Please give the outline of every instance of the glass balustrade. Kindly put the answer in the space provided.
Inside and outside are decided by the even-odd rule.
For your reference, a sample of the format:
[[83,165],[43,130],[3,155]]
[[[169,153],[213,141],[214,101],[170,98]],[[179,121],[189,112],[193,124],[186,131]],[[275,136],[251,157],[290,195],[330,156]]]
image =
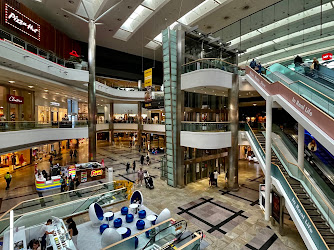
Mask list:
[[62,121],[58,122],[46,123],[31,121],[0,121],[0,132],[16,131],[21,130],[41,129],[48,128],[74,128],[87,127],[88,125],[88,121],[86,120],[79,121]]
[[182,131],[201,132],[223,132],[230,131],[230,123],[228,122],[193,122],[183,121],[181,124],[181,129]]
[[272,82],[280,81],[283,84],[309,101],[334,118],[334,89],[332,89],[325,87],[311,79],[304,77],[300,74],[289,69],[279,64],[274,64],[267,69],[266,73],[266,77]]
[[[202,69],[219,69],[232,73],[236,73],[234,72],[239,70],[238,69],[236,65],[230,63],[218,58],[203,58],[205,59],[200,59],[183,65],[182,68],[182,73],[186,73]],[[240,70],[241,75],[243,71]]]

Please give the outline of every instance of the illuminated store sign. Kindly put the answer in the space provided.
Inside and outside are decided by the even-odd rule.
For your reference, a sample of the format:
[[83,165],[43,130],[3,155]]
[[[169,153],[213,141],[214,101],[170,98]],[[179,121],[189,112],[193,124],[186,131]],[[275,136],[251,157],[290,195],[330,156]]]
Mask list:
[[103,174],[103,170],[99,169],[101,170],[92,170],[91,173],[91,177],[99,176]]
[[17,29],[35,39],[39,41],[40,41],[40,25],[24,15],[9,5],[5,3],[5,23]]
[[50,105],[53,106],[58,106],[59,108],[60,104],[61,103],[55,102],[50,102]]
[[331,60],[333,56],[332,53],[327,53],[322,55],[322,60]]
[[7,94],[7,99],[8,103],[17,104],[23,104],[24,102],[24,97],[11,95],[9,94]]

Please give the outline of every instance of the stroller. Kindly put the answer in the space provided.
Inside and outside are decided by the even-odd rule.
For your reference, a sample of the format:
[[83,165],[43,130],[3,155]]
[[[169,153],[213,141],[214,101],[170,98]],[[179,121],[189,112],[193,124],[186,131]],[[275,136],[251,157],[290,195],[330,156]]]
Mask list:
[[153,189],[154,189],[153,180],[152,178],[147,171],[144,173],[144,177],[146,188]]

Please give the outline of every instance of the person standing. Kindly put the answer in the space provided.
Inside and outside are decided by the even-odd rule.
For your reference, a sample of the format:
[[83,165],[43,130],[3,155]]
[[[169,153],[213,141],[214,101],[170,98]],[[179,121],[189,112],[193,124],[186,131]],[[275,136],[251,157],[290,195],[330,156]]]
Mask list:
[[72,177],[69,184],[69,188],[70,192],[72,190],[74,190],[74,180]]
[[144,163],[144,156],[142,154],[140,160],[142,167]]
[[62,176],[60,180],[61,186],[61,192],[64,192],[65,190],[65,186],[66,188],[64,177]]
[[298,54],[294,59],[294,62],[295,66],[299,66],[303,63],[302,56],[301,58]]
[[72,161],[73,154],[73,150],[71,148],[69,154],[70,152],[70,157]]
[[70,218],[66,220],[66,222],[68,225],[68,231],[74,244],[76,248],[77,249],[78,249],[77,242],[78,234],[78,230],[76,226],[76,224],[72,218]]
[[50,225],[52,225],[52,220],[50,219],[48,219],[46,224],[43,224],[43,225],[40,230],[40,237],[42,238],[41,245],[42,250],[45,250],[46,248],[46,237],[48,234],[52,234],[55,232],[53,231],[48,231]]
[[12,174],[11,176],[9,172],[7,172],[7,173],[4,177],[7,184],[6,189],[7,191],[9,189],[11,180],[12,180]]
[[137,174],[138,174],[138,186],[140,182],[141,186],[142,186],[142,182],[144,177],[144,173],[141,167],[140,169]]
[[137,162],[133,161],[133,173],[135,173],[136,163]]
[[126,165],[126,171],[128,175],[129,173],[130,165],[129,161]]
[[212,187],[214,178],[213,172],[209,173],[209,186]]
[[257,68],[256,72],[257,70],[257,73],[261,74],[262,70],[262,66],[260,60],[259,62],[256,66]]
[[217,188],[218,184],[217,186],[218,181],[218,173],[216,169],[213,173],[214,177],[214,181]]
[[77,150],[75,149],[73,153],[74,158],[76,159],[78,154]]
[[255,69],[256,65],[256,63],[255,59],[253,59],[250,64],[250,67],[253,69]]
[[146,156],[147,165],[149,165],[150,158],[148,152]]

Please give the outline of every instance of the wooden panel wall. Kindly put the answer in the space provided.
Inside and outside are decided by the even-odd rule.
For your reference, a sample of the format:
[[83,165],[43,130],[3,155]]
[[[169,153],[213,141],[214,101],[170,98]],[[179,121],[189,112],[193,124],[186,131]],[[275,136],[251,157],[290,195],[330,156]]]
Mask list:
[[[50,52],[51,51],[59,57],[67,59],[69,58],[69,54],[72,50],[76,50],[79,55],[81,54],[81,48],[80,44],[76,41],[70,38],[62,32],[56,29],[50,24],[25,6],[21,4],[14,0],[1,0],[0,11],[0,27],[5,30],[14,35],[40,48]],[[40,41],[36,40],[25,34],[13,28],[5,23],[5,3],[7,3],[34,21],[41,25],[41,37]]]

